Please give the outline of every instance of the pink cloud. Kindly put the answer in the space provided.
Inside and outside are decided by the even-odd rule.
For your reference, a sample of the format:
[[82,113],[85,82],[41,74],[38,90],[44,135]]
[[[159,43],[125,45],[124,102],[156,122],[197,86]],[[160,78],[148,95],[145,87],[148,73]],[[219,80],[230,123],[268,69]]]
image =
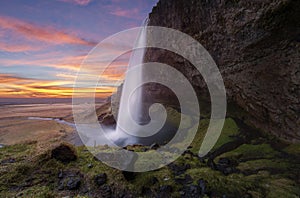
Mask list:
[[41,47],[34,46],[30,45],[20,44],[9,44],[0,42],[0,51],[13,52],[19,52],[32,51],[36,51],[41,49]]
[[74,4],[84,6],[88,5],[91,1],[92,3],[92,0],[60,0],[60,1]]
[[33,24],[17,19],[8,17],[0,16],[0,28],[7,30],[10,30],[27,38],[27,39],[36,40],[49,43],[56,44],[75,44],[92,46],[96,44],[95,43],[87,41],[74,35],[68,34],[61,30],[58,30],[51,27],[46,27],[40,26]]
[[138,8],[130,9],[130,10],[119,8],[117,8],[109,12],[110,14],[121,17],[132,18],[136,18],[140,17],[139,14],[139,10]]

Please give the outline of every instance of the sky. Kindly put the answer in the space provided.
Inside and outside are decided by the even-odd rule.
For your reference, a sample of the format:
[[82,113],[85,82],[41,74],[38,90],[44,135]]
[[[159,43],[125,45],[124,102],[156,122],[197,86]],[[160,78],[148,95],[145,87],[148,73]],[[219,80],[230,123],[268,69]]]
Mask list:
[[[158,0],[47,0],[43,1],[37,0],[11,0],[7,1],[0,1],[0,98],[68,98],[72,97],[74,81],[81,63],[89,52],[100,42],[107,37],[126,29],[140,26]],[[110,69],[105,72],[106,84],[97,88],[97,97],[106,97],[116,90],[116,86],[111,86],[117,81],[122,80],[130,56],[125,54],[109,66]]]

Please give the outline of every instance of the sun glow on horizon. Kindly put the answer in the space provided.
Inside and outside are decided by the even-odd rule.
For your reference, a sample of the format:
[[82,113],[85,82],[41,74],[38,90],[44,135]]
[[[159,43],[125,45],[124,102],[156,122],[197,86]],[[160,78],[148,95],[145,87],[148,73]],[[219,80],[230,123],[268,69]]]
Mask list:
[[[89,52],[98,43],[106,37],[123,30],[136,26],[140,26],[144,18],[146,17],[157,0],[145,1],[134,0],[135,2],[125,0],[121,2],[112,0],[108,1],[83,1],[63,0],[43,2],[35,0],[22,1],[16,0],[4,1],[0,3],[0,9],[1,13],[0,18],[0,98],[69,98],[73,96],[73,88],[81,63]],[[95,96],[101,98],[106,98],[116,91],[118,84],[122,79],[128,63],[128,56],[120,58],[110,65],[108,69],[101,75],[101,83],[97,88],[83,85],[78,92],[86,93],[95,91]],[[114,51],[108,51],[108,55],[115,53]],[[105,65],[95,65],[99,68]],[[53,14],[53,9],[57,11]],[[92,70],[87,73],[93,73]],[[68,9],[68,13],[64,12]]]

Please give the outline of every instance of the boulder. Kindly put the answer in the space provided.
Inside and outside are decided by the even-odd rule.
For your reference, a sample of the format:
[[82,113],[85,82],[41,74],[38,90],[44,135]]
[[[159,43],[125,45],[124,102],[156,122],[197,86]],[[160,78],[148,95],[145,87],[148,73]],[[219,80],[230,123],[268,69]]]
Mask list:
[[99,186],[100,186],[106,183],[107,181],[107,174],[106,173],[103,173],[96,175],[94,179],[95,183]]
[[68,163],[77,159],[77,154],[75,149],[72,145],[65,143],[61,143],[60,145],[51,150],[51,158],[53,158],[64,163]]

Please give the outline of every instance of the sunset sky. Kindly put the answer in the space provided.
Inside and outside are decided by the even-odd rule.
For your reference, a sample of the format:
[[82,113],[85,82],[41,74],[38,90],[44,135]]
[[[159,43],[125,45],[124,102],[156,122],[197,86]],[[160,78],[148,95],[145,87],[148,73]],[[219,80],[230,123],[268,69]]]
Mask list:
[[[53,97],[58,98],[72,97],[73,84],[79,67],[83,59],[95,45],[105,38],[120,31],[130,28],[140,26],[158,0],[49,0],[45,1],[33,0],[9,0],[11,1],[0,1],[0,98],[26,98],[37,97],[49,98]],[[111,71],[106,71],[107,85],[97,89],[97,96],[101,97],[105,97],[111,94],[116,88],[109,85],[109,81],[113,82],[122,78],[122,74],[127,65],[125,57],[120,61],[116,61],[115,65],[111,65]]]

